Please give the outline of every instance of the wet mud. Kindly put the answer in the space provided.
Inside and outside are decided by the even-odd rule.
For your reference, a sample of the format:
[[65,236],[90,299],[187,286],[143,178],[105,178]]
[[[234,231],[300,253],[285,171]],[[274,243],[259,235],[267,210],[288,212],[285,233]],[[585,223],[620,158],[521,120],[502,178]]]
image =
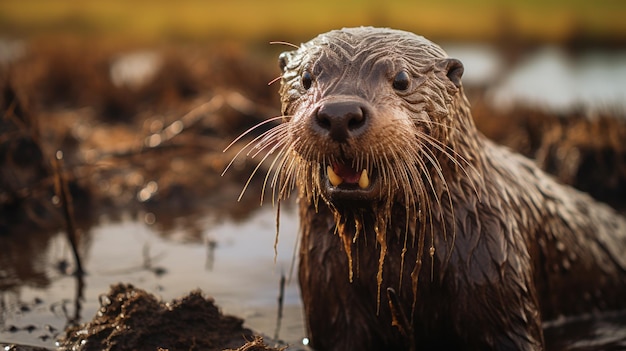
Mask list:
[[160,301],[153,295],[147,293],[128,284],[119,284],[112,287],[108,293],[100,296],[101,306],[93,320],[81,325],[68,328],[59,342],[59,350],[120,350],[204,350],[208,351],[229,349],[246,350],[279,350],[267,346],[248,329],[243,327],[243,320],[236,317],[223,315],[212,299],[204,296],[201,291],[192,291],[188,295],[167,303]]
[[[32,41],[13,62],[0,64],[0,248],[0,291],[16,291],[25,286],[44,290],[56,279],[77,274],[78,262],[66,257],[56,260],[52,267],[41,267],[42,257],[58,232],[67,232],[67,241],[73,240],[80,258],[94,239],[90,231],[99,224],[119,221],[128,216],[154,228],[160,237],[168,237],[177,229],[184,228],[184,240],[201,243],[204,227],[198,222],[245,221],[258,211],[264,171],[252,179],[239,203],[236,199],[262,156],[239,158],[225,174],[221,174],[239,149],[271,126],[259,127],[224,152],[232,140],[259,122],[279,114],[277,85],[266,86],[279,74],[275,57],[282,49],[259,53],[234,45],[202,47],[163,47],[146,49],[131,43],[94,43],[70,39],[55,41]],[[562,182],[572,185],[626,213],[626,117],[618,113],[590,113],[580,109],[558,114],[522,106],[503,112],[487,104],[480,89],[468,88],[476,122],[485,135],[535,160]],[[61,349],[106,350],[144,349],[155,350],[272,350],[236,317],[222,315],[212,299],[197,290],[167,303],[127,283],[114,285],[109,292],[100,296],[101,307],[91,321],[84,321],[78,307],[75,316],[68,316],[67,330],[52,330],[40,324],[32,327],[42,332],[31,338],[60,339]],[[36,300],[18,303],[18,309],[53,309],[52,303]],[[8,325],[0,312],[0,326],[4,329],[30,327]],[[39,350],[28,346],[7,345],[7,350]],[[66,212],[70,203],[73,228],[69,227]],[[165,274],[158,266],[148,264],[143,267]],[[62,184],[67,184],[68,199],[62,197]],[[77,289],[76,302],[83,298],[81,289]],[[558,327],[550,334],[560,338]],[[3,301],[0,309],[8,309]]]

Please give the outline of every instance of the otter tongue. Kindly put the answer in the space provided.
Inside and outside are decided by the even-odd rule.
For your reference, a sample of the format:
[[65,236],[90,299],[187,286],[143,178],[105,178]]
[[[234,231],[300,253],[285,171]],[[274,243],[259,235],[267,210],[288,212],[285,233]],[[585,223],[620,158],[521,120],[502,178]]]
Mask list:
[[361,175],[361,172],[355,170],[349,166],[344,164],[340,164],[336,163],[337,164],[333,164],[333,170],[335,174],[342,178],[345,183],[354,184],[358,183]]

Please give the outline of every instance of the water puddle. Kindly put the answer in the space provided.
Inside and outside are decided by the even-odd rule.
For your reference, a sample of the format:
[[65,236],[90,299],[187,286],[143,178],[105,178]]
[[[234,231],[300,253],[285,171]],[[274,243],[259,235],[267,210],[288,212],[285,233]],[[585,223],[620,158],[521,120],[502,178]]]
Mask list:
[[56,335],[72,322],[82,322],[91,319],[100,305],[99,296],[108,290],[110,285],[119,282],[127,282],[156,295],[167,301],[183,295],[196,288],[213,297],[224,313],[243,317],[247,327],[269,336],[276,336],[292,345],[298,345],[305,334],[296,279],[285,285],[282,327],[277,331],[277,301],[281,276],[290,274],[298,224],[294,211],[283,210],[281,216],[281,234],[274,263],[275,211],[267,204],[241,224],[228,219],[219,224],[197,223],[199,229],[194,232],[177,228],[164,233],[140,220],[127,217],[118,222],[102,223],[92,228],[85,236],[81,247],[86,273],[81,287],[75,277],[65,274],[63,270],[71,259],[70,251],[64,233],[52,234],[38,249],[29,273],[18,272],[22,267],[0,267],[0,281],[7,285],[13,283],[11,288],[1,290],[0,341],[8,343],[17,343],[54,348]]

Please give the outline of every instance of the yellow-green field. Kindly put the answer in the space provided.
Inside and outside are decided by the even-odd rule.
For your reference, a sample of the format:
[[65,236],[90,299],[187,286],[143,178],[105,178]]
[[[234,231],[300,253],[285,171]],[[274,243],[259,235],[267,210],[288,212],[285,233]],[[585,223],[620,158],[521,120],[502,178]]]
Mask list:
[[583,36],[587,39],[609,39],[613,41],[626,37],[626,1],[618,0],[589,1],[583,0],[562,0],[550,1],[530,0],[520,1],[476,0],[471,1],[451,0],[425,2],[404,0],[385,1],[347,0],[318,0],[309,2],[277,0],[242,0],[220,1],[184,0],[180,1],[154,0],[0,0],[0,35],[35,36],[45,34],[67,33],[146,40],[203,40],[209,38],[224,38],[242,40],[277,40],[302,39],[336,27],[363,25],[389,26],[418,32],[433,38],[462,39],[492,39],[500,36],[503,31],[525,38],[546,41],[568,40],[574,35]]

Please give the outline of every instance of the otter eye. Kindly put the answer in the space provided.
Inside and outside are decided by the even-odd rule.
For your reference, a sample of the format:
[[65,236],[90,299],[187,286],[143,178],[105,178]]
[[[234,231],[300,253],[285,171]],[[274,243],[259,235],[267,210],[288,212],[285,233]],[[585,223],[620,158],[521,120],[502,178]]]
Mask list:
[[313,78],[312,77],[311,73],[307,71],[305,71],[302,75],[301,79],[302,85],[302,87],[306,90],[307,90],[311,87]]
[[392,85],[395,90],[402,91],[408,89],[410,83],[410,79],[409,74],[405,71],[400,71],[394,78]]

